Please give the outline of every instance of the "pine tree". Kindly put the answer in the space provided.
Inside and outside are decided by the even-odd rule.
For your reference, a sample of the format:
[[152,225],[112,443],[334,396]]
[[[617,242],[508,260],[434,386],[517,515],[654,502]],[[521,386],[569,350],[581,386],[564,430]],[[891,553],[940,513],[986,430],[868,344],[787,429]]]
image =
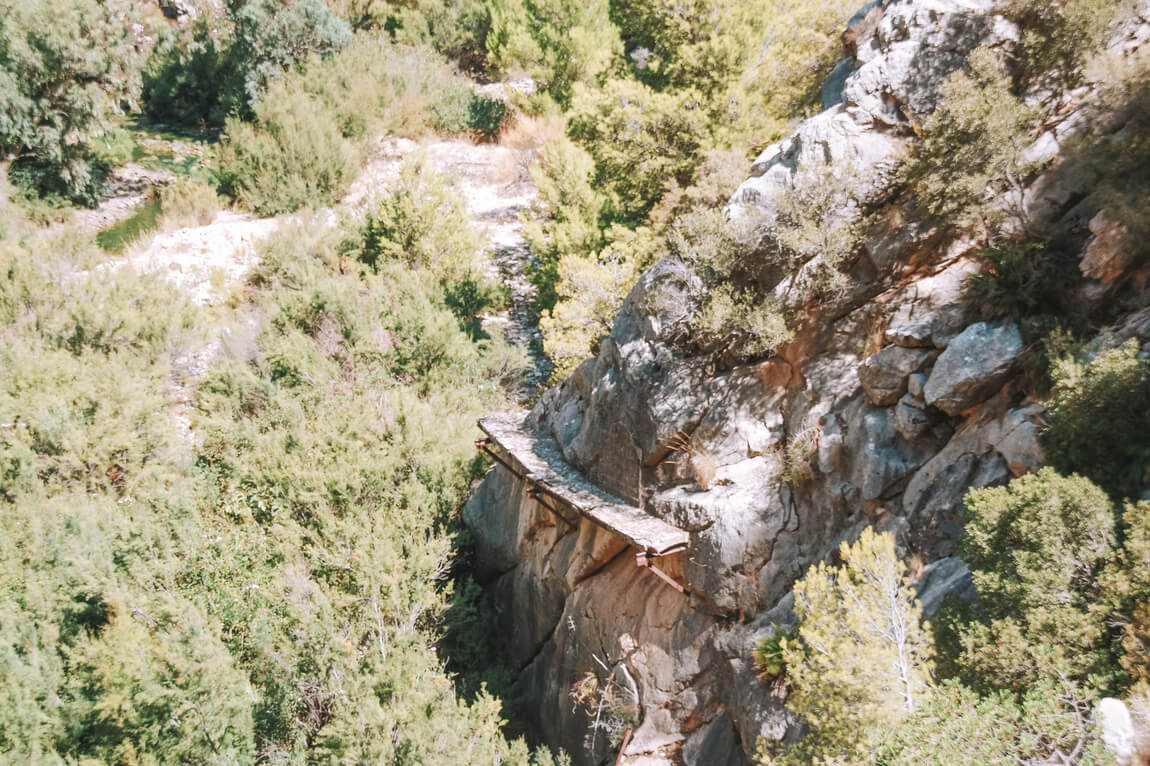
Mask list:
[[789,756],[808,763],[811,757],[846,757],[868,746],[868,730],[895,722],[915,712],[932,694],[931,670],[934,647],[929,627],[921,619],[921,609],[904,565],[896,555],[893,537],[889,533],[879,534],[868,528],[854,545],[843,542],[840,551],[843,563],[839,568],[817,563],[795,586],[795,608],[799,623],[797,640],[785,642],[784,656],[791,693],[787,706],[804,717],[813,730]]

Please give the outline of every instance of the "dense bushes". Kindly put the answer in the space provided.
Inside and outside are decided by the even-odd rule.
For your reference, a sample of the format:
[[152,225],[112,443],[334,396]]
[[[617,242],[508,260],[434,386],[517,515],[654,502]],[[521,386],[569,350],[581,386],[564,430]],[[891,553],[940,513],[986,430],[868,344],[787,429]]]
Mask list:
[[0,51],[0,153],[16,155],[12,179],[42,195],[57,194],[92,207],[101,195],[108,168],[95,161],[90,141],[109,127],[111,117],[134,102],[139,92],[139,69],[144,43],[133,38],[130,21],[139,23],[140,12],[132,3],[85,0],[5,0],[0,3],[0,26],[4,31]]
[[488,61],[495,72],[513,74],[524,70],[538,81],[554,100],[565,108],[569,103],[576,83],[594,84],[621,51],[618,31],[608,19],[608,0],[587,0],[583,2],[568,0],[489,0],[487,6],[491,23],[487,38]]
[[417,136],[431,129],[472,130],[489,134],[497,131],[506,113],[502,102],[478,96],[467,81],[451,73],[444,61],[433,53],[392,44],[375,36],[363,35],[336,55],[274,81],[257,107],[254,121],[229,118],[218,158],[221,191],[264,216],[330,204],[339,197],[358,169],[361,143],[383,132]]
[[1054,386],[1050,404],[1050,425],[1043,437],[1044,449],[1052,465],[1065,472],[1077,471],[1092,479],[1116,497],[1129,496],[1145,484],[1150,467],[1150,360],[1141,357],[1136,341],[1131,341],[1121,347],[1102,352],[1087,364],[1069,357],[1056,364],[1053,372]]
[[430,46],[468,71],[481,72],[486,63],[486,41],[491,18],[485,0],[330,0],[329,7],[358,30],[385,29],[395,42],[415,46]]
[[298,89],[295,81],[277,82],[262,102],[256,122],[250,123],[231,117],[217,157],[221,192],[262,215],[277,215],[304,207],[331,204],[349,183],[356,168],[353,147],[339,134],[330,111],[317,109],[314,101]]
[[228,116],[249,118],[273,79],[316,56],[325,56],[349,43],[352,32],[346,23],[328,11],[323,0],[297,0],[288,4],[280,0],[244,0],[228,4],[221,18],[213,18],[210,11],[187,30],[166,30],[147,69],[143,90],[146,109],[153,118],[193,124],[207,123],[222,124]]
[[1082,679],[1105,672],[1104,629],[1099,609],[1105,606],[1096,584],[1114,546],[1114,512],[1108,495],[1084,478],[1061,476],[1049,468],[1037,474],[1019,478],[1004,488],[989,488],[970,493],[966,503],[967,516],[962,551],[971,568],[979,595],[978,620],[961,627],[963,649],[958,661],[975,685],[1003,688],[1020,694],[1041,681],[1058,681],[1060,676]]
[[707,138],[706,116],[700,108],[700,97],[691,91],[673,95],[657,92],[638,82],[626,80],[610,80],[601,91],[577,87],[572,107],[570,130],[572,137],[583,143],[595,160],[595,182],[597,187],[608,192],[617,219],[641,222],[673,181],[686,185],[702,156]]
[[413,270],[427,274],[429,285],[447,284],[478,276],[483,272],[481,242],[470,226],[462,200],[448,186],[446,180],[430,167],[423,158],[417,156],[404,161],[395,189],[382,197],[370,207],[359,230],[354,249],[357,259],[372,269],[380,269],[386,261],[403,263]]
[[842,566],[831,568],[820,562],[795,583],[795,611],[798,622],[797,637],[782,640],[782,661],[791,691],[786,705],[804,716],[811,729],[797,746],[787,747],[777,754],[763,753],[773,763],[863,762],[879,730],[896,727],[900,720],[916,712],[931,696],[931,665],[934,649],[929,627],[925,624],[904,564],[898,559],[892,534],[877,534],[868,527],[855,544],[841,544]]
[[941,103],[923,125],[925,138],[904,171],[919,201],[928,213],[954,229],[978,227],[992,244],[1004,231],[1016,235],[1029,224],[1022,203],[1022,186],[1033,167],[1024,158],[1023,151],[1030,143],[1030,129],[1038,115],[1037,110],[1024,104],[1013,92],[1011,82],[994,52],[988,49],[978,49],[969,56],[968,70],[959,70],[949,77],[943,87]]
[[6,240],[0,255],[0,324],[8,341],[0,352],[0,528],[9,543],[0,552],[0,750],[16,759],[118,762],[254,763],[261,760],[465,763],[488,759],[527,766],[527,748],[502,739],[498,702],[480,692],[472,705],[460,701],[433,648],[453,596],[447,580],[459,505],[478,469],[469,424],[484,411],[502,406],[508,353],[499,341],[471,342],[445,304],[441,286],[386,255],[362,271],[339,244],[360,234],[307,219],[269,240],[248,294],[250,315],[260,317],[254,349],[224,342],[225,350],[195,387],[190,434],[169,409],[172,366],[179,349],[211,341],[194,331],[203,321],[164,281],[93,263],[102,256],[90,248],[71,253],[58,241],[54,259],[35,258]]

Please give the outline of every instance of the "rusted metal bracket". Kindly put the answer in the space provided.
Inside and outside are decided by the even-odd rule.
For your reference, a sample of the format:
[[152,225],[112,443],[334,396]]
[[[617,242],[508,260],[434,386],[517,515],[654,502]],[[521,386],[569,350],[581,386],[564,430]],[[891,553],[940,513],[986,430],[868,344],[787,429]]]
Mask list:
[[523,479],[527,487],[526,493],[529,498],[533,499],[573,530],[577,530],[578,525],[570,520],[553,505],[544,500],[552,495],[545,487],[541,485],[533,475],[520,475],[518,469],[505,459],[495,450],[490,447],[486,438],[481,438],[474,441],[477,450],[485,454],[506,468],[514,476]]
[[655,565],[651,560],[655,557],[646,552],[638,552],[636,555],[636,566],[649,569],[654,574],[683,595],[690,595],[690,591],[683,585]]
[[632,727],[628,727],[624,732],[623,739],[618,751],[616,762],[616,766],[622,763],[624,753],[632,738],[633,731]]

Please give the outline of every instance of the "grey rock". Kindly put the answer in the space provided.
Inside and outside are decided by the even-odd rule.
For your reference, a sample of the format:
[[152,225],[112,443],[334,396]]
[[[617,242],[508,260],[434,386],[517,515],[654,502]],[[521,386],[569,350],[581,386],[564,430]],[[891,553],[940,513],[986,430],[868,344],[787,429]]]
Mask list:
[[1000,387],[1011,374],[1023,347],[1020,331],[1013,323],[994,325],[981,322],[971,325],[953,339],[935,363],[924,389],[925,401],[951,415],[956,415],[983,401]]
[[884,342],[913,347],[932,346],[943,349],[967,324],[967,311],[961,300],[965,282],[982,268],[975,259],[958,258],[937,273],[915,281],[904,288],[891,299],[897,306],[884,333]]
[[911,442],[919,440],[930,431],[936,421],[927,412],[918,406],[914,397],[908,393],[899,400],[894,410],[894,429],[905,439]]
[[900,438],[894,427],[894,419],[888,409],[867,409],[850,420],[854,425],[850,432],[847,446],[852,462],[852,483],[860,489],[863,500],[876,500],[884,496],[891,487],[923,464],[930,456],[930,451],[920,446],[913,445]]
[[[492,604],[497,634],[501,636],[507,659],[516,667],[523,667],[534,657],[555,628],[563,608],[562,595],[556,588],[541,580],[528,564],[523,563],[501,577],[487,590],[487,597]],[[510,614],[505,604],[517,604],[516,614]]]
[[887,406],[895,403],[907,391],[907,377],[921,368],[930,356],[930,352],[925,350],[892,346],[880,351],[865,360],[859,367],[859,379],[871,403],[876,406]]
[[688,737],[683,746],[682,757],[686,766],[710,766],[714,764],[724,764],[728,766],[744,766],[748,762],[740,746],[730,717],[724,712],[717,716]]
[[966,563],[960,558],[952,556],[937,560],[926,566],[922,572],[917,586],[918,594],[924,617],[930,619],[935,616],[948,596],[972,602],[977,596],[970,570]]
[[1007,414],[1002,426],[1002,433],[994,438],[994,446],[1006,462],[1009,469],[1014,476],[1037,471],[1044,462],[1044,454],[1039,441],[1040,419],[1046,409],[1040,405],[1032,405],[1025,408],[1012,409]]
[[172,20],[188,15],[194,15],[196,11],[196,4],[190,0],[158,0],[158,4],[159,8],[165,17]]
[[915,401],[921,400],[925,401],[923,398],[924,387],[928,379],[927,375],[920,373],[916,373],[909,376],[907,382],[907,391],[912,396]]

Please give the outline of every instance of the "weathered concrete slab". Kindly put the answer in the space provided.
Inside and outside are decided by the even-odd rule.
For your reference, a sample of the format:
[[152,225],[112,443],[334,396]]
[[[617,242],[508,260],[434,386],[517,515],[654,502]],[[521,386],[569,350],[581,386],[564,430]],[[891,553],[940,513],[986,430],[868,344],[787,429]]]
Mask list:
[[688,533],[619,499],[587,481],[582,474],[565,461],[551,436],[533,433],[524,423],[527,412],[493,414],[480,419],[477,424],[499,450],[511,469],[528,480],[535,490],[551,497],[568,511],[573,511],[626,539],[629,543],[652,555],[660,556],[685,550],[690,542]]

